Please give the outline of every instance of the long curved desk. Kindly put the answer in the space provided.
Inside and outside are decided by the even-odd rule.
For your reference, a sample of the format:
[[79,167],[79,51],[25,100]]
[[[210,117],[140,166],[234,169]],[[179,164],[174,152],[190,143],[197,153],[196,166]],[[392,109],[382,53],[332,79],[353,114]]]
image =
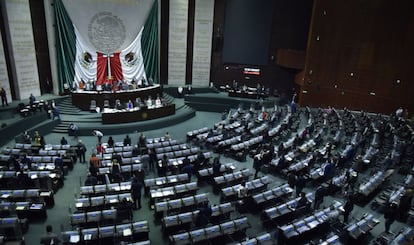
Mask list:
[[117,91],[116,92],[110,91],[72,91],[72,104],[78,107],[83,110],[89,110],[92,99],[96,101],[96,106],[103,108],[104,100],[108,100],[111,105],[115,105],[115,101],[119,99],[122,103],[126,103],[128,100],[135,101],[135,99],[139,97],[142,101],[150,96],[153,98],[157,98],[157,94],[162,97],[162,87],[160,85],[156,85],[148,87],[133,90]]
[[132,122],[149,120],[163,117],[175,114],[175,104],[170,104],[165,106],[154,108],[149,109],[145,107],[138,110],[124,110],[113,112],[102,112],[102,124],[110,124],[125,123]]

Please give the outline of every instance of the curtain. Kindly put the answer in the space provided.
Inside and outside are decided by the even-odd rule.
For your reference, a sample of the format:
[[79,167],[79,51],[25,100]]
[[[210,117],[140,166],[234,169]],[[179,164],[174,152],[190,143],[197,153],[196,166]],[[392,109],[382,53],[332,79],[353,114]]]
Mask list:
[[158,35],[158,2],[159,1],[155,0],[149,15],[145,23],[144,28],[142,35],[141,41],[142,49],[145,71],[147,78],[152,78],[155,83],[159,83],[158,68]]
[[71,21],[61,0],[55,0],[54,3],[55,18],[56,24],[55,23],[56,41],[56,49],[57,59],[58,77],[59,81],[58,82],[59,92],[63,92],[65,83],[71,87],[72,87],[72,82],[74,79],[74,64],[76,52],[76,39],[73,26]]
[[113,78],[113,81],[116,81],[123,80],[123,71],[121,65],[120,58],[120,54],[119,52],[113,54],[113,57],[110,57],[110,64],[111,74]]
[[104,84],[107,78],[107,58],[102,56],[104,54],[97,52],[97,73],[96,86]]

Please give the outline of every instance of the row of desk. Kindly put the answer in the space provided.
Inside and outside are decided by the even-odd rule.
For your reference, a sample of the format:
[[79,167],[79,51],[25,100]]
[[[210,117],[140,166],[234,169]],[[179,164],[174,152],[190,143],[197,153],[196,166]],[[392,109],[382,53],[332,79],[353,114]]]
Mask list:
[[276,187],[275,187],[270,190],[264,191],[266,192],[259,193],[253,196],[252,197],[254,204],[260,209],[261,209],[266,206],[270,203],[274,203],[278,202],[278,200],[282,199],[285,197],[289,196],[293,193],[293,189],[287,184],[283,184],[283,185]]
[[197,191],[198,189],[197,182],[191,182],[189,183],[180,184],[176,185],[162,188],[150,190],[150,204],[154,203],[157,199],[172,198],[178,198],[187,195],[194,195]]
[[231,149],[231,150],[236,151],[240,151],[245,149],[249,149],[249,148],[262,142],[263,140],[263,136],[257,136],[243,142],[238,143],[236,144],[232,144]]
[[214,182],[217,188],[221,188],[224,186],[234,185],[239,183],[243,183],[247,181],[253,174],[250,169],[245,169],[231,173],[225,174],[221,176],[214,177]]
[[[153,148],[157,154],[165,153],[169,152],[173,152],[176,151],[189,149],[188,145],[185,143],[181,143],[183,144],[177,144],[168,146],[160,147],[155,147]],[[194,151],[199,151],[199,147],[198,150],[191,150]]]
[[188,174],[184,173],[185,174],[171,175],[165,177],[149,178],[148,178],[144,180],[145,193],[148,194],[151,189],[156,189],[181,183],[185,183],[189,181],[189,177]]
[[177,140],[173,139],[167,139],[164,137],[155,137],[157,138],[146,139],[146,147],[150,149],[153,149],[161,147],[172,146],[180,143]]
[[[208,168],[202,169],[198,171],[198,181],[207,180],[213,179],[215,176],[214,177],[214,172],[212,167]],[[221,174],[232,171],[236,168],[234,164],[235,163],[227,163],[225,164],[221,164],[219,171],[220,175]]]
[[[168,166],[173,166],[175,167],[183,165],[183,160],[186,158],[184,157],[176,157],[178,158],[168,159]],[[187,156],[190,161],[191,162],[195,162],[198,156],[198,154],[193,154],[195,155],[191,155]],[[210,159],[212,157],[212,153],[210,152],[205,152],[201,154],[203,154],[205,159]]]
[[[297,204],[301,197],[297,197],[286,202],[269,208],[264,210],[262,213],[261,217],[265,225],[269,225],[269,224],[273,225],[273,221],[275,223],[285,223],[292,220],[297,215],[295,215]],[[312,203],[314,197],[313,193],[307,193],[306,197],[309,203]]]
[[90,186],[81,186],[80,189],[80,195],[85,196],[90,196],[90,197],[98,195],[113,194],[129,192],[131,191],[131,184],[130,180],[125,182],[107,184],[105,184]]
[[72,91],[72,104],[86,111],[89,110],[89,107],[92,100],[95,100],[96,105],[103,108],[105,99],[106,100],[115,102],[113,101],[119,100],[125,102],[130,100],[135,102],[136,98],[141,98],[141,102],[142,101],[150,96],[153,98],[157,98],[157,95],[162,96],[162,87],[160,85],[156,85],[148,87],[133,90],[119,91],[115,92],[109,91],[110,92],[102,91]]
[[15,202],[24,201],[30,200],[36,202],[45,202],[48,207],[54,205],[54,196],[52,191],[48,191],[39,189],[19,189],[17,190],[0,190],[0,200],[3,201]]
[[193,244],[217,238],[228,235],[231,235],[237,232],[243,232],[250,227],[250,223],[248,221],[247,217],[243,217],[237,219],[208,227],[177,234],[169,236],[170,244],[180,245],[185,244]]
[[106,113],[102,113],[102,124],[114,124],[134,122],[139,121],[150,120],[167,116],[175,114],[175,104],[169,104],[160,107],[152,108],[141,108],[138,110],[123,110],[114,112]]
[[163,156],[166,155],[168,159],[181,158],[189,157],[190,158],[193,156],[197,156],[200,150],[201,149],[197,147],[193,147],[189,149],[185,149],[181,150],[181,149],[174,151],[161,153],[157,153],[156,156],[159,160],[163,159]]
[[280,230],[278,240],[278,244],[296,244],[303,237],[314,231],[322,226],[327,225],[334,219],[336,219],[340,214],[339,210],[342,208],[342,204],[340,202],[334,201],[332,205],[329,207],[319,211],[317,211],[313,214],[304,218],[302,218],[292,223],[281,226],[279,229]]
[[22,219],[26,218],[30,220],[42,220],[46,218],[47,217],[46,206],[44,202],[32,202],[27,201],[23,202],[1,202],[0,205],[0,213],[2,213],[2,216],[5,217],[9,216],[11,214],[17,214],[18,218]]
[[130,193],[121,193],[119,194],[115,194],[98,196],[90,197],[83,197],[75,199],[75,207],[79,210],[83,211],[87,211],[102,210],[102,208],[106,208],[107,207],[109,208],[114,206],[121,202],[125,199],[129,202],[132,202],[132,198]]
[[209,129],[208,127],[202,127],[204,128],[197,129],[187,132],[187,139],[188,141],[193,139],[193,138],[197,137],[197,135],[206,133],[210,130]]
[[162,217],[165,215],[161,215],[165,212],[170,212],[176,210],[184,210],[188,209],[190,210],[195,207],[197,206],[201,206],[208,201],[208,194],[206,193],[203,193],[192,196],[186,197],[164,201],[159,202],[155,203],[155,213],[156,217]]
[[269,178],[267,176],[263,176],[263,177],[246,182],[244,186],[240,184],[239,184],[221,189],[221,199],[225,201],[236,200],[244,198],[250,196],[256,192],[261,190],[266,189],[269,182]]
[[117,209],[108,209],[104,210],[94,211],[84,212],[80,212],[74,213],[70,215],[70,222],[73,228],[74,226],[78,227],[85,227],[93,225],[95,226],[106,221],[110,221],[112,222],[116,221],[117,217],[118,211]]
[[257,236],[235,244],[233,245],[254,245],[258,244],[263,245],[271,245],[275,244],[275,242],[270,233],[265,233]]
[[61,234],[62,239],[64,244],[77,244],[82,243],[93,244],[99,242],[103,244],[110,244],[117,240],[121,240],[128,242],[135,242],[139,241],[148,240],[149,226],[147,221],[139,221],[135,222],[108,226],[102,226],[94,228],[79,229],[77,230],[63,231]]
[[366,234],[370,231],[377,225],[381,222],[377,219],[371,214],[364,214],[361,219],[360,219],[356,222],[352,224],[347,227],[348,234],[355,240],[359,239],[362,236]]
[[[166,216],[161,219],[162,223],[162,227],[165,232],[169,233],[173,230],[181,230],[185,229],[189,227],[191,223],[193,223],[200,211],[196,210],[194,211],[186,212],[174,215]],[[210,218],[210,223],[215,223],[220,220],[220,217],[229,218],[231,212],[235,211],[234,205],[233,207],[231,203],[221,203],[223,204],[215,205],[211,206],[212,214]]]

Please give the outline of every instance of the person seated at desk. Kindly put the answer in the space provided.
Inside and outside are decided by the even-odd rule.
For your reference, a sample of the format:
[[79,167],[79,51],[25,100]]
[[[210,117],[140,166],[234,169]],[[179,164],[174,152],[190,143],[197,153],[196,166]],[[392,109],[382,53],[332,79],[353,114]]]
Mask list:
[[85,89],[85,85],[86,85],[84,81],[82,79],[79,83],[79,90],[83,91]]
[[29,135],[27,131],[24,131],[23,136],[22,134],[23,142],[26,144],[31,144],[32,140],[31,136]]
[[19,187],[23,189],[29,188],[31,183],[28,174],[22,171],[20,171],[17,177],[18,177],[18,179]]
[[155,101],[155,106],[158,107],[162,106],[162,102],[159,96],[158,95]]
[[144,78],[142,78],[142,86],[144,87],[148,87],[149,86],[148,81]]
[[129,84],[128,83],[124,81],[125,82],[121,82],[120,87],[120,89],[125,91],[129,89]]
[[28,168],[26,169],[31,170],[32,166],[32,162],[30,158],[26,156],[28,155],[26,154],[24,154],[23,157],[20,162],[21,162],[21,163],[23,167],[24,168]]
[[130,110],[133,109],[134,106],[131,100],[129,100],[127,104],[127,108]]
[[119,91],[121,86],[122,81],[118,80],[119,81],[114,81],[112,86],[112,90],[115,91]]
[[93,186],[97,185],[98,181],[97,177],[93,175],[91,174],[93,173],[89,173],[85,181],[85,186]]
[[117,100],[115,105],[115,109],[120,110],[124,109],[124,108],[119,100]]
[[201,207],[197,216],[195,222],[196,227],[202,227],[206,226],[209,222],[212,214],[212,210],[211,207],[208,202],[206,202],[205,201],[204,206]]
[[133,216],[132,211],[132,207],[133,209],[132,203],[130,202],[125,198],[123,198],[116,207],[117,211],[118,218],[121,220],[126,220],[131,221]]
[[11,155],[8,160],[8,165],[9,169],[13,169],[12,168],[17,172],[21,171],[21,167],[20,164],[14,155]]
[[85,91],[91,91],[92,90],[92,86],[91,81],[88,81],[85,86]]
[[152,106],[153,104],[153,102],[151,97],[150,95],[146,101],[146,104],[148,108]]
[[197,170],[204,166],[204,165],[206,162],[207,161],[203,153],[203,152],[200,151],[197,156],[196,160],[195,161],[195,166]]
[[134,106],[138,108],[140,108],[142,106],[142,102],[140,97],[137,97],[134,102]]
[[103,85],[103,90],[106,91],[112,91],[112,87],[111,83],[107,82],[106,81]]
[[137,84],[135,80],[132,80],[131,85],[129,87],[130,89],[135,90],[137,89]]
[[138,77],[136,80],[137,88],[142,88],[143,87],[143,83],[142,79],[138,79]]
[[242,199],[248,196],[249,195],[249,191],[248,190],[245,186],[241,185],[239,189],[237,189],[237,195],[238,199]]
[[151,76],[148,80],[148,86],[153,86],[154,84],[153,78]]
[[305,193],[303,192],[302,192],[299,194],[300,198],[298,201],[296,206],[296,210],[303,208],[308,207],[309,203],[309,200],[307,198]]

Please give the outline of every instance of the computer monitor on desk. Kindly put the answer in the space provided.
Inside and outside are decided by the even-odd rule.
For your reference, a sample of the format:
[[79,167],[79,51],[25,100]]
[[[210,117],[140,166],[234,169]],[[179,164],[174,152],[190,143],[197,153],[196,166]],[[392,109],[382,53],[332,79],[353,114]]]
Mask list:
[[105,220],[116,220],[117,216],[117,209],[108,209],[106,210],[102,210],[102,218]]
[[126,223],[128,224],[122,224],[116,225],[116,236],[119,237],[127,237],[132,235],[132,224],[130,223]]
[[115,226],[107,226],[103,227],[99,227],[99,238],[113,238],[115,234]]
[[110,192],[114,193],[115,192],[119,192],[121,189],[119,183],[113,183],[111,184],[107,184],[107,191]]
[[113,205],[119,203],[118,195],[105,195],[105,204],[109,205]]
[[72,226],[77,225],[81,225],[86,223],[86,213],[82,212],[83,213],[74,213],[70,215],[70,222]]
[[87,195],[92,194],[94,193],[94,189],[93,186],[81,186],[80,191],[81,189],[80,193],[83,195]]
[[83,240],[86,241],[96,240],[100,237],[98,237],[99,232],[98,234],[98,228],[90,228],[88,229],[84,229],[81,231]]
[[91,222],[95,223],[99,223],[101,220],[101,215],[102,215],[101,211],[93,211],[91,212],[87,212],[86,217],[87,215],[87,222],[89,223]]
[[76,208],[81,209],[86,208],[90,206],[90,199],[88,198],[78,198],[77,200],[76,198],[75,204]]
[[105,203],[105,197],[103,196],[97,196],[95,197],[91,197],[90,200],[91,206],[96,207],[103,206]]
[[132,199],[131,193],[123,193],[118,195],[118,199],[121,201],[125,199],[126,200],[130,202],[134,201]]
[[77,244],[79,243],[81,239],[79,231],[64,231],[61,233],[62,241],[63,243],[68,244]]
[[99,194],[103,193],[102,194],[106,193],[107,189],[106,185],[96,185],[93,187],[94,189],[95,194]]

